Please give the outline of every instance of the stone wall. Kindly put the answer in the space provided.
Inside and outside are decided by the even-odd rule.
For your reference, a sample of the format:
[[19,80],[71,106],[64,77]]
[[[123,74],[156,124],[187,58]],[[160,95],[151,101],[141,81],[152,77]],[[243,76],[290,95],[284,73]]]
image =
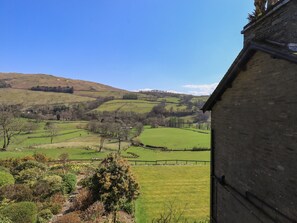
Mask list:
[[[212,110],[212,126],[214,134],[214,172],[216,177],[225,176],[226,186],[220,184],[218,180],[214,180],[215,184],[213,194],[213,217],[220,223],[232,223],[283,222],[297,222],[297,91],[297,65],[283,60],[270,58],[271,56],[258,51],[248,63],[245,71],[241,72],[232,84],[232,88],[227,89],[220,100],[215,105]],[[253,195],[248,201],[247,192]],[[257,209],[254,204],[261,206]],[[296,221],[288,221],[292,218]]]
[[292,0],[279,8],[277,5],[275,9],[273,9],[261,18],[261,17],[255,22],[248,25],[242,32],[244,35],[244,43],[246,44],[252,40],[261,41],[267,39],[283,43],[297,43],[297,0]]

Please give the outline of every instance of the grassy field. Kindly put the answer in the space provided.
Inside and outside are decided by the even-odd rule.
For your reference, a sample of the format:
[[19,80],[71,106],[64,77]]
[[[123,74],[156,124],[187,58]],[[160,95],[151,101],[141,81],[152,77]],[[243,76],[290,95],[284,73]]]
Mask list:
[[174,103],[167,103],[165,107],[165,109],[169,111],[172,110],[176,112],[177,111],[187,110],[186,109],[187,107],[183,105],[181,105]]
[[170,149],[190,149],[194,147],[201,148],[210,148],[210,136],[209,132],[198,132],[175,128],[151,128],[149,129],[145,129],[139,138],[141,142],[147,145],[166,147]]
[[189,151],[185,152],[165,152],[163,151],[146,149],[138,147],[131,147],[124,153],[131,152],[132,152],[140,156],[136,159],[138,160],[146,160],[150,161],[159,160],[194,160],[209,161],[210,159],[210,152],[206,151],[200,152],[193,152]]
[[25,90],[15,89],[6,88],[4,89],[0,89],[0,103],[7,104],[24,104],[26,108],[35,105],[39,105],[60,104],[65,104],[90,101],[94,100],[93,98],[85,97],[80,96],[71,94],[63,93],[45,92]]
[[[38,123],[38,128],[33,132],[29,134],[22,134],[14,138],[9,147],[9,151],[0,153],[0,158],[18,157],[22,157],[34,154],[36,152],[40,152],[46,154],[52,158],[56,158],[62,153],[68,152],[71,159],[89,159],[94,157],[101,158],[106,156],[109,152],[117,150],[118,144],[113,141],[106,141],[105,146],[108,150],[98,153],[91,150],[86,150],[86,148],[98,149],[99,141],[99,135],[91,133],[86,130],[77,128],[85,126],[88,122],[62,122],[52,121],[59,128],[58,136],[54,137],[52,145],[50,142],[50,138],[45,130],[44,131],[45,122]],[[154,145],[167,146],[170,148],[191,148],[205,142],[201,141],[202,139],[206,141],[209,137],[208,131],[192,129],[185,130],[181,129],[163,128],[152,129],[146,126],[144,131],[140,137],[140,139],[146,143]],[[135,160],[146,160],[150,161],[157,160],[196,160],[209,161],[209,151],[203,152],[164,152],[157,150],[146,149],[139,147],[129,147],[129,143],[122,142],[122,154],[125,156],[132,156],[128,153],[133,153],[140,157]],[[2,138],[0,138],[0,146],[2,143]],[[207,139],[201,137],[203,136]]]
[[149,113],[152,109],[152,108],[158,104],[157,102],[153,102],[142,100],[114,100],[105,103],[95,110],[98,111],[119,111],[130,112],[145,113]]
[[[37,123],[38,127],[34,132],[29,134],[23,133],[14,138],[13,138],[12,142],[9,147],[10,149],[19,148],[29,147],[33,147],[41,145],[46,145],[50,144],[50,137],[49,137],[47,132],[44,130],[45,122],[39,122],[41,123]],[[54,138],[53,142],[56,143],[67,142],[72,140],[79,141],[84,141],[84,138],[90,135],[91,134],[87,131],[82,129],[78,129],[77,126],[81,125],[82,126],[86,125],[86,122],[54,122],[57,126],[58,130],[58,135]],[[0,138],[0,146],[2,143],[2,138]]]
[[117,99],[121,99],[126,92],[124,91],[76,91],[75,90],[74,95],[78,95],[80,96],[93,98],[104,97],[108,97],[112,96]]
[[209,216],[209,185],[210,181],[209,176],[209,166],[143,166],[132,167],[141,188],[141,196],[136,202],[136,221],[139,223],[149,223],[153,219],[158,217],[165,210],[168,205],[173,204],[174,208],[184,212],[184,216],[191,222],[202,220]]

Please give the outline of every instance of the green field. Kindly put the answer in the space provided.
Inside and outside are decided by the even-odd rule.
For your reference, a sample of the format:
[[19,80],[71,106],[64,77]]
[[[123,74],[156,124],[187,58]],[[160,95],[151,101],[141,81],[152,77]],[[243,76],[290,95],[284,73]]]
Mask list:
[[209,161],[210,159],[210,152],[206,151],[198,152],[193,152],[189,151],[185,152],[180,151],[172,152],[165,152],[163,151],[146,149],[138,147],[131,147],[124,153],[128,152],[132,152],[140,156],[137,160],[146,160],[150,161],[159,160],[194,160]]
[[159,216],[163,212],[167,205],[173,204],[176,209],[184,212],[184,216],[191,222],[202,220],[209,216],[209,186],[210,182],[209,173],[209,166],[145,166],[143,167],[137,166],[132,168],[140,185],[141,196],[136,202],[136,221],[139,223],[149,223],[153,219]]
[[158,104],[157,102],[153,102],[142,100],[111,100],[113,101],[109,101],[101,105],[99,108],[95,109],[95,111],[119,111],[130,112],[145,113],[149,113],[152,109],[152,108]]
[[149,129],[145,129],[139,138],[142,143],[146,145],[158,146],[162,147],[166,147],[169,149],[192,149],[193,147],[202,148],[210,148],[210,136],[209,132],[203,132],[192,131],[184,129],[172,128],[151,128]]

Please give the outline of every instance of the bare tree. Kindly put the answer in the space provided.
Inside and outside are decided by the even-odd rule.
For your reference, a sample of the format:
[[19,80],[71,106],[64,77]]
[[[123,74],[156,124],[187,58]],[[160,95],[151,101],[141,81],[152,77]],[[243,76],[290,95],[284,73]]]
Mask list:
[[20,134],[21,132],[25,130],[25,121],[21,119],[16,116],[16,112],[13,107],[14,106],[6,105],[0,105],[0,133],[3,138],[3,143],[2,150],[7,150],[10,144],[13,137]]
[[49,136],[51,140],[51,145],[53,142],[54,137],[56,137],[58,135],[59,131],[58,126],[55,124],[51,122],[47,122],[44,129],[45,129]]

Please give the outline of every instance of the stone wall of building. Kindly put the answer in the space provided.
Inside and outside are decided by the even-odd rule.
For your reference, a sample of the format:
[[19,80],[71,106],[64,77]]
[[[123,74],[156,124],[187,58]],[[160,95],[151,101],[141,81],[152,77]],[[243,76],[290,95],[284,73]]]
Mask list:
[[297,43],[297,0],[291,0],[285,5],[277,9],[273,10],[269,12],[257,21],[253,23],[248,25],[242,32],[244,35],[244,43],[246,44],[252,40],[260,41],[268,39],[274,41],[285,43]]
[[[227,89],[222,96],[221,100],[216,103],[212,110],[212,124],[214,141],[213,150],[215,175],[218,180],[214,180],[215,187],[212,195],[213,199],[213,217],[220,223],[232,223],[283,222],[297,222],[297,87],[297,65],[280,59],[274,59],[269,55],[258,51],[247,64],[246,70],[241,72],[232,84],[232,87]],[[225,175],[225,184],[218,179]]]

